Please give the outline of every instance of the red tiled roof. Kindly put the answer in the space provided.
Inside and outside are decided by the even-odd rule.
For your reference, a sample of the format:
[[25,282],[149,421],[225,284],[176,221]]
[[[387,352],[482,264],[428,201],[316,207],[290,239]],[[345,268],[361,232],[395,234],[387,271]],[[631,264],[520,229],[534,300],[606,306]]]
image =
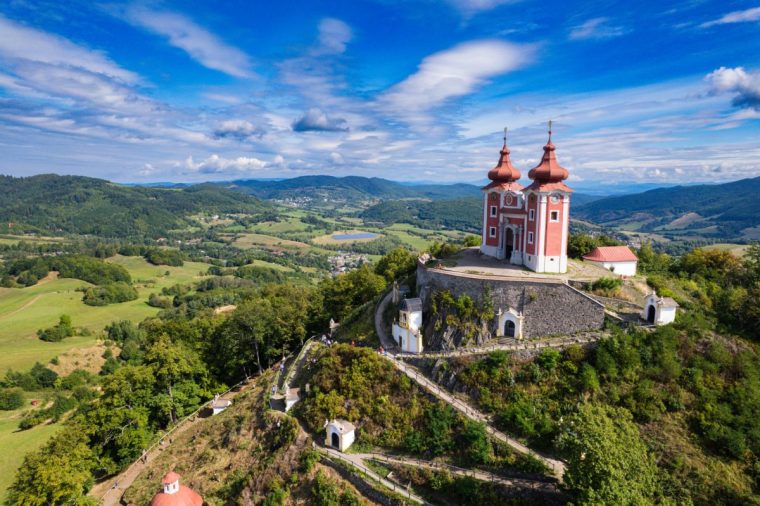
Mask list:
[[535,180],[524,190],[529,191],[539,191],[543,192],[554,191],[561,191],[569,193],[573,193],[573,190],[562,182],[552,182],[548,183],[544,181],[540,180]]
[[199,494],[185,486],[181,485],[176,493],[168,494],[162,492],[155,495],[151,501],[150,506],[203,506],[203,500]]
[[637,261],[636,255],[626,246],[602,246],[596,248],[589,253],[583,256],[584,260],[603,262],[620,262]]

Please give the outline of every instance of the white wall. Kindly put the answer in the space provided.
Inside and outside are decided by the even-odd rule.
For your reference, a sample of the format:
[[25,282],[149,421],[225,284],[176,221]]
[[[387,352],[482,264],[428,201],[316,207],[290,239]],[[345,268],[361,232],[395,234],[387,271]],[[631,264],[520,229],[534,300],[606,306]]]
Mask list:
[[334,433],[338,435],[340,447],[338,449],[342,452],[346,451],[353,443],[355,439],[355,434],[354,430],[341,434],[340,430],[333,424],[328,424],[326,434],[325,446],[332,447],[332,434]]
[[585,260],[584,261],[601,267],[611,271],[612,272],[617,275],[624,276],[635,276],[637,268],[637,261],[617,262],[604,262]]

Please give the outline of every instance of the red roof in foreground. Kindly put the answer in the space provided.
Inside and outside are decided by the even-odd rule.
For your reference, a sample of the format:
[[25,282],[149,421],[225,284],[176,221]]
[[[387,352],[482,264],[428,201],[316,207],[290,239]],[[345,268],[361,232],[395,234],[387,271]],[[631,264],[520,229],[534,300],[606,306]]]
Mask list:
[[632,252],[630,248],[626,246],[602,246],[596,248],[589,253],[583,256],[584,260],[603,262],[614,262],[637,261],[636,255]]
[[179,490],[173,494],[168,494],[161,492],[155,495],[151,501],[150,506],[203,506],[203,501],[200,495],[186,486],[180,485]]

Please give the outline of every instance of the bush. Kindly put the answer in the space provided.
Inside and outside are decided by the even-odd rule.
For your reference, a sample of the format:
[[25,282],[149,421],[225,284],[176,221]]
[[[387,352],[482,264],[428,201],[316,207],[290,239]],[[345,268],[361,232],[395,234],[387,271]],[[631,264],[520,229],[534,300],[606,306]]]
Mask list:
[[182,266],[184,262],[182,253],[178,250],[170,249],[163,249],[156,248],[148,250],[143,257],[153,265]]
[[62,315],[59,320],[59,323],[53,327],[38,330],[37,333],[39,339],[49,342],[59,342],[66,338],[74,335],[74,331],[72,325],[70,316],[66,315]]
[[20,408],[24,402],[22,391],[20,388],[4,388],[0,390],[0,410],[11,411]]
[[85,292],[83,299],[84,303],[91,306],[102,306],[114,303],[119,303],[134,300],[138,298],[138,293],[134,287],[124,282],[117,282],[102,286],[88,288]]

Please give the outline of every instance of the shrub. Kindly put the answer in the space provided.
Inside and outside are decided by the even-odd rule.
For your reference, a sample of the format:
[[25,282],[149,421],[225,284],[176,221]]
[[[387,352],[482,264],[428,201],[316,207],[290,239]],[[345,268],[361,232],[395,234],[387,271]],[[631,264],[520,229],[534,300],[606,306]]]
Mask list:
[[84,303],[91,306],[103,306],[108,304],[125,302],[137,299],[138,293],[134,287],[124,282],[117,282],[106,285],[88,288],[85,292],[83,299]]
[[20,408],[24,402],[22,391],[20,388],[4,388],[0,390],[0,410],[11,411]]

